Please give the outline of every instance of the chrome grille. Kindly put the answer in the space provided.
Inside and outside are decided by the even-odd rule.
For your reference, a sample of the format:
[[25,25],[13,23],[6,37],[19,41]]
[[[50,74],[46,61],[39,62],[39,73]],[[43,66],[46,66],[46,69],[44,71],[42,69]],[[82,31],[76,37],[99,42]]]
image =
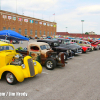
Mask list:
[[69,50],[69,53],[71,53],[71,50]]
[[77,47],[76,52],[78,52],[78,48]]
[[30,75],[33,76],[35,75],[34,67],[32,59],[30,59],[32,58],[28,59],[28,63],[30,72]]

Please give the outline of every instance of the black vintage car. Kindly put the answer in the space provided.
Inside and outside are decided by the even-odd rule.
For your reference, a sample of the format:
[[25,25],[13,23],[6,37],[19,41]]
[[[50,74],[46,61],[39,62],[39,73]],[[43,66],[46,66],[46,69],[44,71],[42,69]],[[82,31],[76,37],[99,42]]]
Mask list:
[[[63,46],[63,47],[58,44],[60,43],[56,40],[42,39],[44,40],[37,40],[37,42],[44,42],[49,44],[53,51],[54,49],[55,53],[56,51],[58,55],[60,52],[64,52],[64,60],[66,61],[68,59],[73,58],[74,55],[72,51],[68,48]],[[65,46],[66,46],[66,45],[65,44]]]
[[67,47],[73,51],[74,52],[74,56],[75,55],[82,53],[82,47],[81,46],[70,43],[70,40],[68,39],[60,39],[59,37],[58,42],[59,42],[61,47],[65,46],[66,44],[66,48]]

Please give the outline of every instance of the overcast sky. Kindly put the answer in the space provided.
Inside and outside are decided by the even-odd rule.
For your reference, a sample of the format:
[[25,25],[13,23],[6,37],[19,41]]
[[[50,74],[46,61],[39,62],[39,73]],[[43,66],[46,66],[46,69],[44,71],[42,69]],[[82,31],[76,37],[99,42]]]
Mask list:
[[[57,24],[57,32],[66,32],[66,31],[70,33],[82,33],[82,24],[81,20],[84,20],[83,25],[83,33],[87,32],[91,32],[92,31],[96,33],[96,34],[100,34],[100,0],[0,0],[0,6],[1,10],[3,10],[16,13],[17,11],[17,13],[22,15],[23,13],[26,16],[34,17],[37,18],[53,22],[55,20]],[[56,15],[53,15],[54,14]]]

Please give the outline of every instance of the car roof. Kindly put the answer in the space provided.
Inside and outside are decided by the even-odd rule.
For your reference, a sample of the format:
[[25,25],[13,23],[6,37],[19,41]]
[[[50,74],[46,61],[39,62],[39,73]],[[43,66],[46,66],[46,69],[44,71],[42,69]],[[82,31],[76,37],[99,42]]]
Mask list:
[[45,39],[41,40],[36,40],[39,41],[44,41],[53,42],[57,42],[59,40],[48,39]]
[[0,41],[0,46],[9,45],[9,46],[13,46],[14,47],[13,45],[2,41]]
[[44,45],[48,45],[48,43],[42,42],[32,42],[28,45],[35,44],[39,46]]
[[71,39],[59,38],[57,39],[60,40],[69,40]]

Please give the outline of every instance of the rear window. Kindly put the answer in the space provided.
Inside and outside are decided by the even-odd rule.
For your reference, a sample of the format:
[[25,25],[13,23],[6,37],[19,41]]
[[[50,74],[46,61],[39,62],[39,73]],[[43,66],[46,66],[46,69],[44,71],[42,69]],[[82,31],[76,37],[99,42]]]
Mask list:
[[36,46],[32,46],[29,48],[33,51],[39,51],[39,48]]
[[82,44],[82,41],[81,41],[78,43]]

